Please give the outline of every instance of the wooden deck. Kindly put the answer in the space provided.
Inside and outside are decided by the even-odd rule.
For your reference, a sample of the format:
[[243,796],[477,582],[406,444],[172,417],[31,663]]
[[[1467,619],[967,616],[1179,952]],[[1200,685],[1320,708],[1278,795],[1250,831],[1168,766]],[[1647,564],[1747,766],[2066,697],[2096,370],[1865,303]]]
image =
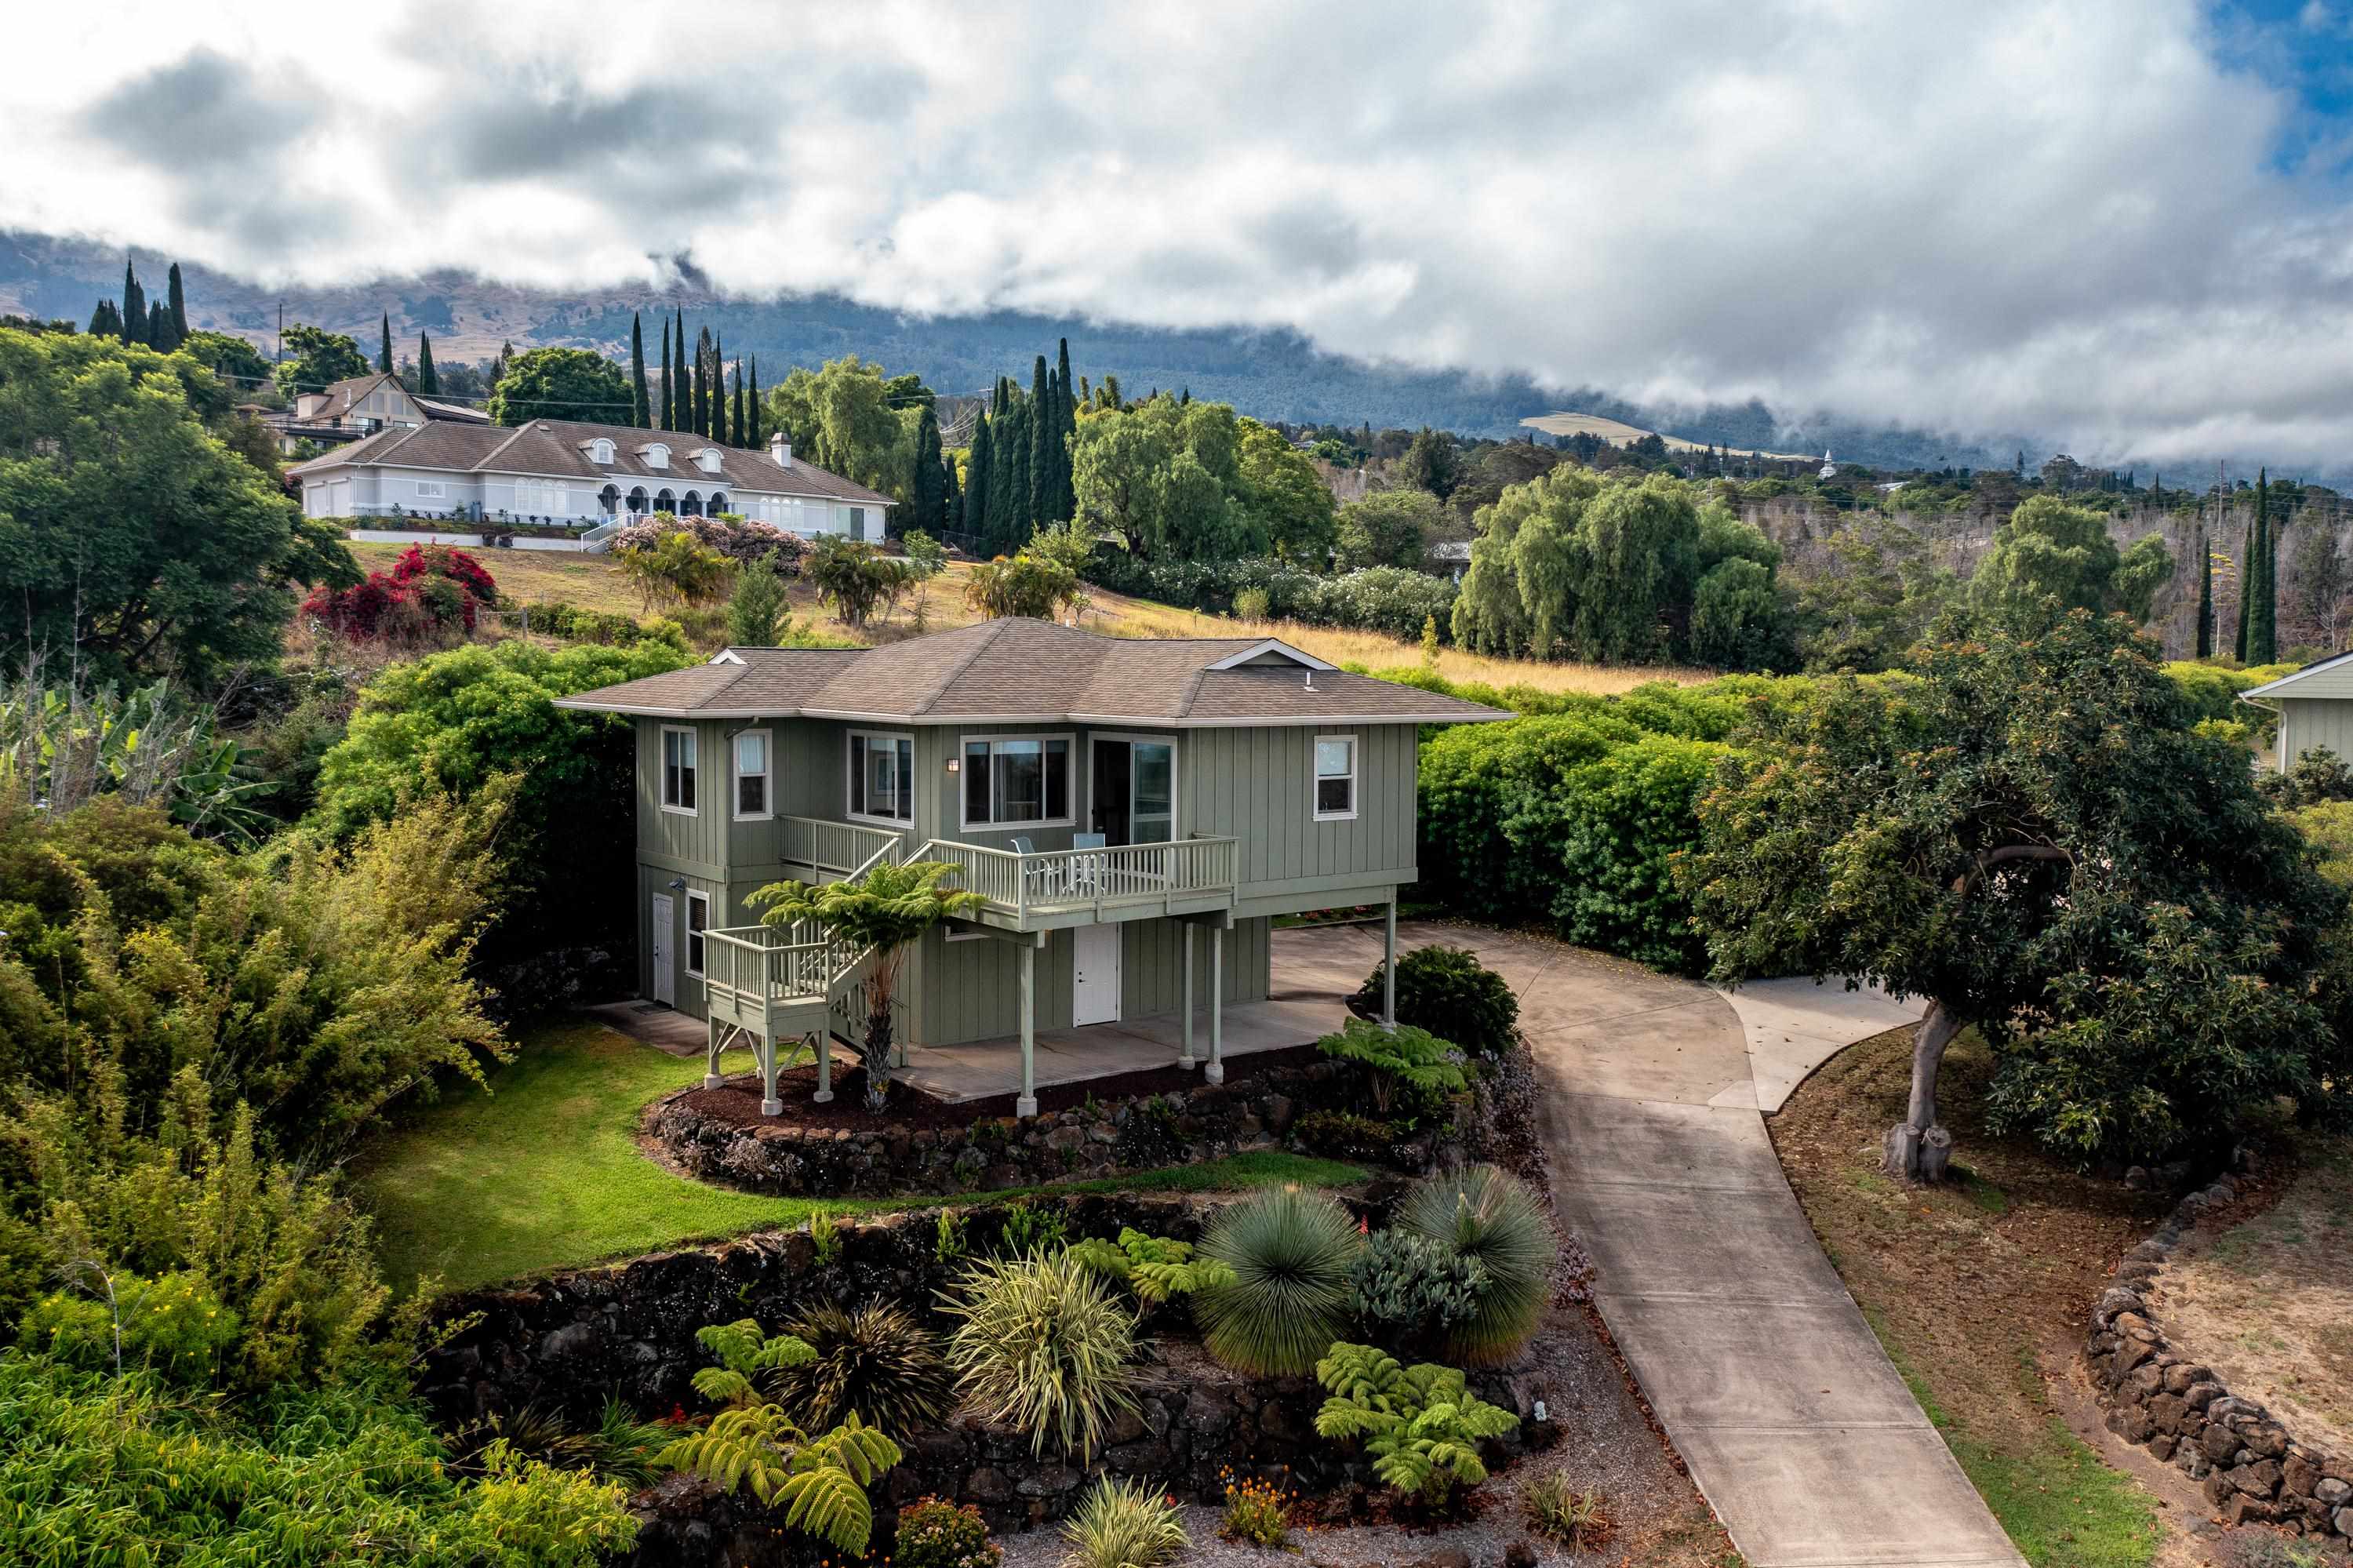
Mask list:
[[[1148,1019],[1039,1032],[1035,1036],[1035,1083],[1040,1086],[1077,1083],[1176,1065],[1181,1051],[1182,1022],[1176,1014]],[[1018,1037],[1010,1037],[944,1047],[912,1046],[907,1065],[892,1076],[945,1102],[955,1103],[1018,1093],[1021,1072]],[[1224,1009],[1222,1054],[1226,1062],[1252,1054],[1304,1045],[1340,1028],[1347,1014],[1338,996],[1281,998],[1261,1002],[1232,1004]],[[1196,1026],[1196,1055],[1207,1061],[1207,1029]]]

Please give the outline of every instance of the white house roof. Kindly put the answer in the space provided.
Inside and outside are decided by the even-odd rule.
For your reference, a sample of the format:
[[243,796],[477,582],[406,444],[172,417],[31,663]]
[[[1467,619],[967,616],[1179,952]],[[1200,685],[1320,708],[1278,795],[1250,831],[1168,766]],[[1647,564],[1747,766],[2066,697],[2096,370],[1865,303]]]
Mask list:
[[[640,483],[649,490],[728,489],[889,507],[891,498],[796,458],[786,466],[776,463],[768,452],[720,446],[700,434],[554,420],[534,420],[512,428],[434,419],[416,427],[386,429],[288,470],[290,475],[308,477],[338,470],[377,465],[463,473],[509,473],[613,482],[626,491]],[[600,464],[591,460],[592,444],[599,439],[613,442],[614,461]],[[720,471],[709,472],[692,459],[705,448],[719,453]],[[668,466],[653,467],[647,448],[667,446]]]

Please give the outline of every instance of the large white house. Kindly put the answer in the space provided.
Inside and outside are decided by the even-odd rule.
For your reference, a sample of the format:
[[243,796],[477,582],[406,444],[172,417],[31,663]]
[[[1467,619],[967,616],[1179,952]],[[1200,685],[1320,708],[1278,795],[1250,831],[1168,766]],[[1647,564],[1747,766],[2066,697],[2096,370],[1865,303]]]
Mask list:
[[837,534],[861,540],[884,538],[891,498],[797,459],[781,435],[764,452],[722,446],[699,434],[540,419],[510,429],[432,418],[383,429],[288,471],[301,485],[305,514],[322,517],[378,517],[394,514],[466,522],[600,524],[665,512],[682,516],[733,514],[803,535]]

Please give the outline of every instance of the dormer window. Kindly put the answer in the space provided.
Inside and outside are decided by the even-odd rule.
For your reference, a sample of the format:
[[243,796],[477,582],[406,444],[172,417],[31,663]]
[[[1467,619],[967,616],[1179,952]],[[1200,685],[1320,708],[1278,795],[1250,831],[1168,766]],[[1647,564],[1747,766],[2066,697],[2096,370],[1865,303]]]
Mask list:
[[719,449],[707,447],[696,452],[695,460],[703,471],[715,473],[721,471],[723,460]]
[[650,443],[639,450],[648,466],[654,469],[667,469],[670,450],[665,443]]
[[609,439],[596,439],[590,443],[589,460],[599,465],[609,465],[615,461],[615,445]]

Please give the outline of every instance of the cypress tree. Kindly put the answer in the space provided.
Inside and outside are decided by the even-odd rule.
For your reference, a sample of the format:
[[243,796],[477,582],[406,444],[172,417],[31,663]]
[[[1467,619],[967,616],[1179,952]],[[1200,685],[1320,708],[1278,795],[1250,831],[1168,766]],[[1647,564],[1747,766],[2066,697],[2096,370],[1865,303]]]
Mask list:
[[670,357],[670,323],[666,317],[663,322],[660,347],[661,367],[661,387],[659,429],[667,429],[674,428],[672,397],[674,384]]
[[1074,399],[1067,336],[1059,339],[1058,383],[1059,387],[1056,450],[1056,467],[1059,487],[1056,517],[1066,522],[1076,514],[1071,444],[1075,434],[1078,401]]
[[145,339],[146,343],[161,351],[168,352],[173,345],[168,342],[170,328],[168,313],[163,301],[158,300],[152,302],[149,308],[148,331]]
[[637,428],[648,428],[651,414],[643,351],[641,314],[633,312],[631,344],[631,365],[632,394],[631,424]]
[[1030,441],[1026,535],[1049,523],[1058,488],[1052,463],[1052,443],[1055,422],[1052,394],[1045,355],[1035,355],[1030,406]]
[[708,391],[705,374],[708,342],[708,328],[701,329],[695,346],[691,373],[690,431],[699,436],[708,436]]
[[990,421],[985,409],[976,413],[962,500],[961,530],[972,537],[971,547],[978,546],[987,531],[992,461]]
[[95,306],[87,331],[89,335],[120,336],[119,323],[114,320],[114,308],[111,301],[101,298]]
[[382,317],[380,348],[375,367],[380,372],[391,372],[394,367],[392,347],[389,334],[388,312]]
[[125,344],[145,342],[148,319],[145,298],[130,261],[127,258],[120,313],[121,339]]
[[185,341],[188,332],[184,288],[179,265],[174,261],[169,267],[167,280],[168,313],[171,319],[174,347]]
[[749,446],[743,362],[738,360],[733,369],[733,382],[731,431],[732,444],[739,448]]
[[2268,512],[2267,470],[2259,470],[2255,513],[2254,535],[2257,557],[2253,576],[2254,580],[2253,611],[2246,657],[2249,664],[2261,665],[2276,662],[2275,588],[2275,549]]
[[750,356],[748,378],[747,414],[749,424],[747,446],[757,450],[765,445],[766,436],[765,413],[762,404],[754,355]]
[[2197,541],[2200,565],[2200,582],[2194,657],[2201,660],[2211,656],[2213,650],[2213,608],[2211,555],[2202,524],[2198,531]]
[[934,407],[925,404],[920,416],[912,480],[912,506],[915,525],[935,535],[944,526],[945,487],[942,476],[942,442]]
[[421,332],[417,362],[418,392],[425,396],[435,396],[438,393],[438,376],[431,352],[428,335]]

